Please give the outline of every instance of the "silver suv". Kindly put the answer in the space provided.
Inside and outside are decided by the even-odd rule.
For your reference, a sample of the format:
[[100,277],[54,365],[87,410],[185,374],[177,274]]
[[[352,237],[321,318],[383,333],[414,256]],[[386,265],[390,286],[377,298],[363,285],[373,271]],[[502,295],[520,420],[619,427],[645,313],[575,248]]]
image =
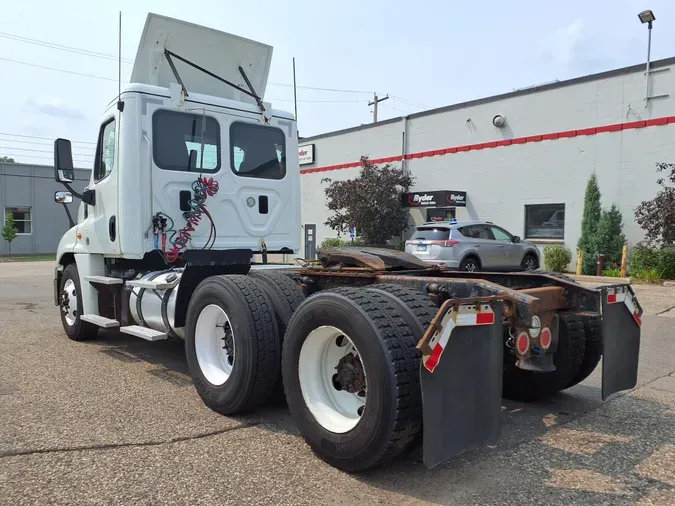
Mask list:
[[453,219],[449,222],[429,222],[417,227],[411,239],[406,242],[405,251],[427,262],[467,271],[479,271],[534,270],[540,267],[540,256],[537,247],[532,243],[525,241],[488,221],[457,221]]

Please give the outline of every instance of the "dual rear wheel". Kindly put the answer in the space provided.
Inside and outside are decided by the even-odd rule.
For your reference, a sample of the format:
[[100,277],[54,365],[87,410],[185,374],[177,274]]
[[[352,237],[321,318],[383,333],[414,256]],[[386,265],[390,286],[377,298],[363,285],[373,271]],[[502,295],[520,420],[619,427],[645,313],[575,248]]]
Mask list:
[[231,414],[248,411],[269,400],[279,384],[283,385],[289,410],[302,435],[317,455],[334,466],[349,471],[356,471],[380,465],[403,452],[421,434],[422,406],[419,379],[420,356],[415,346],[435,314],[434,305],[420,293],[398,286],[380,285],[365,289],[345,288],[320,292],[305,300],[298,286],[289,277],[279,273],[258,273],[247,276],[215,276],[202,282],[191,297],[186,324],[186,352],[188,364],[197,391],[207,406],[220,413]]

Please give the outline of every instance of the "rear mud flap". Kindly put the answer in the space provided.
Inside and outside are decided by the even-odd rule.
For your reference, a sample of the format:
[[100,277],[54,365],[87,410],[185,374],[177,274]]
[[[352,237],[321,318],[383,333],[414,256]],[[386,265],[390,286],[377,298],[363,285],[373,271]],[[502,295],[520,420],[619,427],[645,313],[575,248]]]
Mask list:
[[642,310],[638,303],[630,286],[626,285],[602,289],[603,338],[602,393],[603,401],[616,392],[633,388],[637,385],[638,363],[639,359]]
[[[451,315],[452,308],[448,308],[443,319],[443,308],[418,346],[423,354],[423,363],[420,368],[423,405],[423,458],[425,466],[430,469],[455,456],[484,444],[494,444],[499,440],[501,432],[501,406],[503,363],[502,303],[498,302],[484,305],[472,305],[468,309],[483,308],[494,313],[494,317],[488,325],[483,317],[482,323],[467,323],[466,315],[461,312],[462,305]],[[442,320],[447,324],[451,318],[451,332],[443,348],[442,355],[435,359],[431,355],[434,345],[438,345],[439,334],[443,332]],[[478,315],[486,316],[479,309]]]

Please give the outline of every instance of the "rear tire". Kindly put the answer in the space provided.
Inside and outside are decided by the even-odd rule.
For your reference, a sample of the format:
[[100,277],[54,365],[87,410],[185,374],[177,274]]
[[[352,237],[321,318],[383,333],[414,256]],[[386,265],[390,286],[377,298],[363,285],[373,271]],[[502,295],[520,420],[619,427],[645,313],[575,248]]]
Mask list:
[[579,370],[577,374],[572,381],[568,384],[568,388],[576,385],[588,378],[596,368],[601,360],[602,354],[603,324],[602,319],[597,316],[592,318],[585,318],[583,320],[586,339],[586,344],[584,357]]
[[76,341],[83,341],[97,338],[99,327],[96,325],[88,322],[82,321],[80,317],[83,313],[81,284],[80,281],[79,272],[75,263],[71,263],[65,267],[61,281],[60,290],[60,300],[61,320],[65,331],[69,339]]
[[559,314],[560,324],[558,347],[552,357],[557,370],[548,373],[544,373],[522,370],[515,365],[515,358],[512,354],[505,355],[505,369],[503,377],[503,397],[511,400],[522,401],[534,401],[549,397],[564,389],[568,388],[572,380],[578,373],[584,358],[586,342],[584,324],[582,320],[572,315]]
[[478,272],[481,270],[481,265],[479,260],[474,256],[469,256],[461,261],[459,268],[461,271]]
[[280,360],[279,334],[269,297],[246,275],[222,275],[207,278],[198,285],[192,296],[187,309],[185,343],[187,364],[197,391],[205,404],[214,411],[228,415],[249,411],[267,400],[279,374]]
[[[270,299],[277,324],[280,349],[283,349],[283,342],[287,327],[293,313],[306,298],[299,286],[287,275],[275,272],[259,271],[252,270],[249,275],[268,296]],[[280,405],[284,403],[285,396],[281,374],[279,373],[269,399],[271,403]]]
[[521,264],[521,268],[525,271],[534,271],[538,269],[539,265],[537,257],[531,253],[527,253],[523,259]]
[[[397,316],[398,308],[390,299],[378,294],[355,288],[341,288],[317,293],[303,302],[294,314],[289,324],[283,350],[282,371],[289,409],[301,435],[319,457],[334,467],[351,472],[360,471],[378,466],[394,458],[405,450],[421,430],[422,404],[419,386],[419,371],[420,357],[413,333],[403,319]],[[338,393],[331,391],[330,374],[336,370],[328,356],[334,361],[329,351],[313,355],[308,351],[320,346],[331,346],[332,341],[322,333],[334,331],[336,347],[343,345],[341,335],[346,336],[356,349],[365,379],[365,403],[357,419],[342,407],[349,406],[350,398],[343,401],[337,398],[355,394],[348,392],[350,384],[334,386]],[[327,357],[326,364],[317,366],[318,360],[308,360],[314,357]],[[316,390],[315,385],[326,385]],[[311,371],[326,371],[316,374]]]

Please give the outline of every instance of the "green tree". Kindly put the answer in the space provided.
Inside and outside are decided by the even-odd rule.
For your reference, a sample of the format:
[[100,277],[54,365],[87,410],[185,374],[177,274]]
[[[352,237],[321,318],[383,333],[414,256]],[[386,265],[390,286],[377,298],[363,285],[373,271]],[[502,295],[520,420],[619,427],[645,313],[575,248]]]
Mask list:
[[361,169],[359,175],[354,179],[342,181],[332,181],[326,178],[321,181],[330,183],[325,190],[328,210],[333,213],[325,224],[340,234],[347,234],[352,224],[356,226],[358,234],[366,244],[383,244],[393,237],[401,235],[409,225],[409,211],[402,206],[401,194],[408,191],[414,180],[404,169],[388,164],[380,166],[373,164],[365,155],[361,159]]
[[657,172],[665,172],[666,176],[657,178],[657,184],[662,187],[654,199],[642,202],[635,210],[635,221],[645,232],[645,238],[646,244],[653,247],[659,245],[666,245],[675,243],[675,164],[658,162],[657,167]]
[[3,238],[7,241],[8,245],[8,252],[11,256],[11,243],[16,237],[18,233],[18,230],[15,225],[14,219],[12,213],[8,213],[6,217],[6,221],[5,225],[2,230],[2,234]]
[[7,163],[16,163],[14,159],[6,156],[0,156],[0,163],[4,162]]
[[603,210],[595,234],[593,248],[596,253],[605,255],[605,265],[612,263],[618,264],[621,262],[622,250],[626,240],[623,230],[622,216],[617,206],[613,203],[609,210]]
[[584,251],[584,257],[582,270],[584,274],[590,275],[595,274],[596,269],[595,235],[601,216],[601,197],[596,174],[592,173],[586,185],[584,207],[582,221],[582,229],[577,248]]

